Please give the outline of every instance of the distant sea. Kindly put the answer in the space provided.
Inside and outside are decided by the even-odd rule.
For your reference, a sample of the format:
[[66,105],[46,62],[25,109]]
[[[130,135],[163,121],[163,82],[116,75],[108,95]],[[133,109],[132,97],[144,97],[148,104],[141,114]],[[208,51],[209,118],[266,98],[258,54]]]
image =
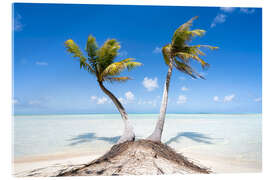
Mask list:
[[[98,155],[104,153],[117,141],[123,130],[123,124],[119,114],[72,114],[67,115],[15,115],[13,122],[13,142],[14,158],[29,157],[42,155],[55,154],[86,151],[94,155]],[[221,156],[225,158],[233,158],[250,161],[261,164],[262,122],[262,118],[261,114],[167,114],[165,124],[163,137],[162,141],[180,152],[187,152],[191,151],[207,155],[216,156]],[[128,118],[132,121],[137,138],[143,138],[148,136],[153,130],[158,114],[130,114]]]

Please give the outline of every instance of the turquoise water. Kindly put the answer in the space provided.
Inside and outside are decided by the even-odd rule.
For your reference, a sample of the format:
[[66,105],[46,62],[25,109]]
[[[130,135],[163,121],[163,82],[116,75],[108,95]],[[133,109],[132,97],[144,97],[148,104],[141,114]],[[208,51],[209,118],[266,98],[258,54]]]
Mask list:
[[[14,116],[14,140],[14,156],[15,158],[58,153],[75,152],[86,151],[94,155],[103,153],[109,149],[118,139],[122,132],[123,126],[120,115],[116,114],[85,114],[83,115],[33,115],[29,116],[23,115]],[[166,118],[163,137],[162,141],[173,147],[178,151],[183,152],[191,151],[200,153],[203,155],[209,154],[222,157],[246,159],[252,161],[261,162],[261,134],[262,118],[260,114],[168,114]],[[133,124],[135,132],[138,138],[146,137],[151,133],[158,116],[157,114],[130,114],[129,117]]]

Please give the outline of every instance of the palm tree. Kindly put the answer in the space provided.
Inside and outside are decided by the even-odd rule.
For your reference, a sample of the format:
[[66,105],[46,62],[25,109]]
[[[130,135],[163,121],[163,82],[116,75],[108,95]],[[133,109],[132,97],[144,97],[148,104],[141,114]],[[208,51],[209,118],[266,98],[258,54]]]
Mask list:
[[128,58],[118,62],[114,62],[114,61],[118,54],[118,50],[120,49],[120,44],[114,39],[109,39],[104,43],[102,47],[98,48],[95,38],[91,35],[89,35],[86,46],[85,50],[88,56],[87,59],[83,54],[76,43],[71,39],[70,39],[65,42],[65,46],[69,53],[73,54],[73,57],[78,59],[80,63],[80,68],[82,68],[97,78],[97,81],[101,89],[113,102],[117,108],[124,122],[124,130],[123,134],[117,143],[121,143],[127,141],[132,141],[135,139],[135,135],[133,131],[133,127],[128,119],[128,116],[124,108],[120,102],[109,90],[104,87],[103,83],[104,81],[111,82],[124,82],[131,79],[130,77],[119,77],[120,73],[125,69],[130,70],[142,64],[138,62],[135,62],[133,58]]
[[169,67],[168,70],[164,87],[162,102],[160,110],[159,118],[156,124],[156,126],[153,132],[147,139],[154,141],[160,142],[163,130],[166,112],[168,99],[168,94],[170,81],[173,67],[182,72],[189,75],[194,78],[200,78],[204,79],[204,77],[199,74],[195,71],[194,71],[190,65],[190,60],[192,59],[199,62],[204,69],[210,65],[198,56],[206,56],[199,48],[208,48],[212,50],[217,49],[217,47],[213,47],[208,45],[190,45],[188,44],[194,37],[199,36],[203,36],[205,33],[205,31],[200,29],[190,30],[190,25],[191,27],[193,21],[199,17],[196,16],[191,19],[181,26],[174,32],[171,43],[168,44],[163,47],[162,50],[163,57],[166,64]]

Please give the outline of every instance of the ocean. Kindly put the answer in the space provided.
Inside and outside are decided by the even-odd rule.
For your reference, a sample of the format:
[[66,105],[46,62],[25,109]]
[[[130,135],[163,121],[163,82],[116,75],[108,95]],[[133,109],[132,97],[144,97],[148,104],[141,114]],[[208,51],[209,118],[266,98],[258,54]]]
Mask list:
[[[15,159],[31,157],[43,155],[73,153],[87,152],[94,155],[100,155],[108,151],[111,146],[116,143],[123,130],[123,124],[119,114],[75,114],[73,115],[15,115],[13,121],[13,147]],[[173,148],[178,152],[185,154],[195,154],[199,157],[206,156],[217,157],[244,161],[261,168],[262,134],[262,118],[261,114],[167,114],[164,128],[162,141]],[[130,114],[129,118],[134,126],[134,130],[137,138],[144,138],[149,136],[154,127],[159,114]]]

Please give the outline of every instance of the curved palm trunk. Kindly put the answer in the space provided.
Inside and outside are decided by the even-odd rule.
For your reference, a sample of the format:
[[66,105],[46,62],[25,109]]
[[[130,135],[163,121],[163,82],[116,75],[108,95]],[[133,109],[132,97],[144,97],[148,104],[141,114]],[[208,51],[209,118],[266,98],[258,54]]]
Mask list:
[[110,98],[116,106],[121,115],[122,118],[124,122],[124,132],[120,139],[118,140],[117,144],[127,141],[134,141],[135,139],[135,135],[133,131],[133,128],[129,120],[128,121],[128,116],[124,108],[120,102],[110,91],[105,88],[102,82],[99,82],[99,85],[104,93],[110,97]]
[[164,86],[164,88],[162,102],[160,109],[159,119],[158,120],[155,128],[153,132],[147,139],[158,142],[162,141],[161,140],[161,138],[163,130],[166,113],[168,99],[168,95],[169,87],[172,71],[172,59],[170,59],[169,68],[167,73],[166,80]]

